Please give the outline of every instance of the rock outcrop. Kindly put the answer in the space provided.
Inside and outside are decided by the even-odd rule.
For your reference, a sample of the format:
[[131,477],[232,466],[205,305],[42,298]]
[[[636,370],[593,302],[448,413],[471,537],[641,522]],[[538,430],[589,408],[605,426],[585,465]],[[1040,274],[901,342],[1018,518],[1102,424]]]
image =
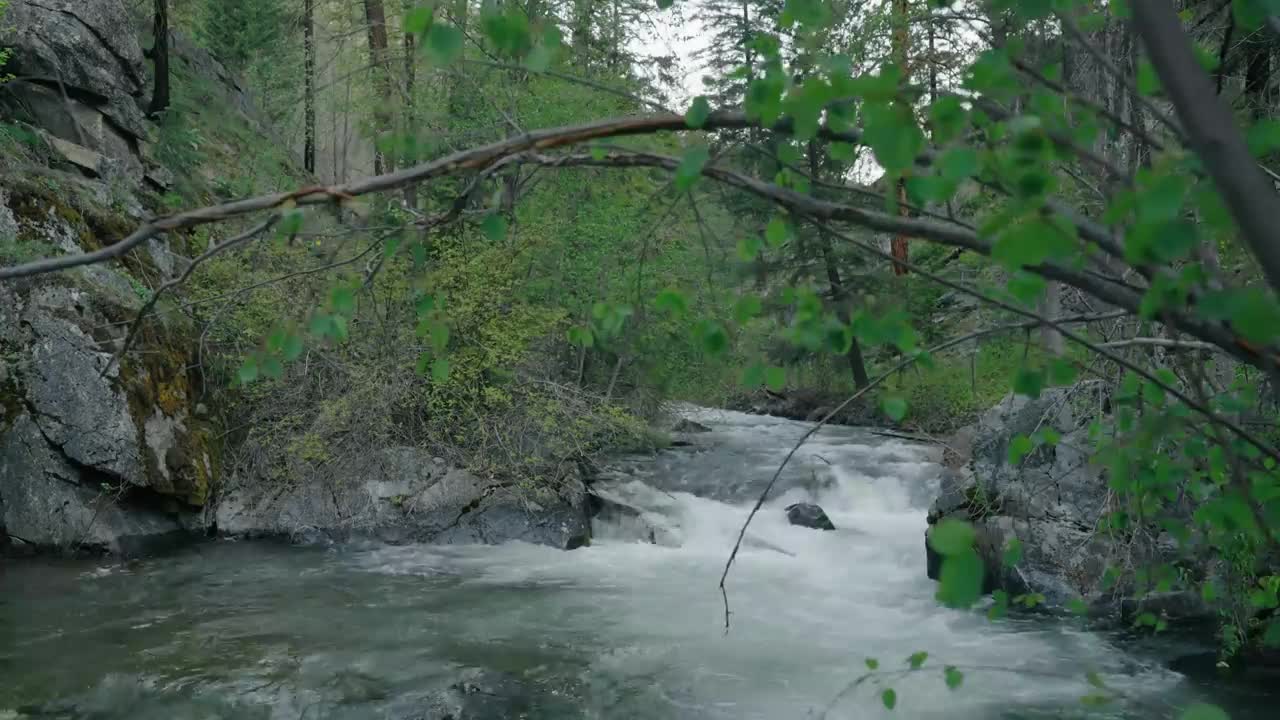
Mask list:
[[[150,129],[140,108],[148,91],[144,55],[123,0],[12,0],[0,26],[0,44],[15,50],[6,70],[16,78],[8,83],[2,99],[6,115],[24,119],[65,142],[84,147],[114,161],[113,168],[136,178],[142,177],[141,146],[150,138]],[[113,169],[103,167],[101,173],[111,173]]]
[[[944,471],[937,498],[927,518],[931,527],[947,517],[970,521],[976,529],[976,546],[985,566],[985,592],[1002,589],[1011,595],[1040,594],[1049,606],[1062,607],[1081,598],[1098,610],[1145,611],[1153,608],[1172,620],[1198,618],[1208,610],[1198,598],[1178,593],[1147,597],[1135,606],[1113,604],[1104,588],[1103,575],[1123,551],[1125,561],[1144,567],[1174,559],[1161,555],[1174,547],[1126,545],[1122,549],[1101,527],[1110,510],[1108,481],[1103,468],[1092,464],[1088,423],[1107,405],[1105,384],[1093,380],[1070,387],[1047,390],[1035,399],[1010,394],[983,416],[971,433],[972,442],[967,463]],[[1030,437],[1048,428],[1061,437],[1055,444],[1041,444],[1015,465],[1010,463],[1009,445],[1019,436]],[[937,579],[942,561],[926,543],[929,577]],[[1014,564],[1007,562],[1006,551],[1013,547]]]
[[342,467],[324,477],[283,484],[253,479],[234,481],[218,497],[213,517],[218,534],[254,537],[285,537],[303,541],[371,538],[390,543],[426,542],[452,544],[521,541],[572,550],[589,542],[590,528],[585,487],[577,480],[566,481],[560,492],[528,492],[434,461],[429,453],[413,447],[388,448],[344,462]]
[[[194,528],[195,512],[206,500],[215,473],[216,453],[207,424],[194,417],[190,331],[173,321],[141,336],[138,354],[118,363],[114,359],[130,320],[143,303],[131,277],[101,265],[25,282],[0,284],[0,525],[11,550],[75,550],[131,552]],[[0,228],[9,228],[11,243],[34,245],[43,252],[80,252],[102,231],[93,222],[94,193],[104,189],[76,178],[49,176],[40,181],[8,178],[0,198]]]

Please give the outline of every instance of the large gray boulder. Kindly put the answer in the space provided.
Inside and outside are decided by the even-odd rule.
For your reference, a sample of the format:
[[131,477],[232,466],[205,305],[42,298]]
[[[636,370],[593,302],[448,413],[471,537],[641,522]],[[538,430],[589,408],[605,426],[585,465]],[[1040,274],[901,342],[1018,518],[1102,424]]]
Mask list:
[[585,489],[578,480],[567,481],[559,491],[523,490],[438,462],[424,450],[408,447],[385,448],[362,457],[349,458],[330,473],[293,483],[279,483],[250,478],[231,479],[218,497],[212,519],[219,534],[251,537],[280,536],[306,540],[319,538],[340,540],[367,537],[393,543],[426,542],[453,544],[523,541],[571,550],[589,542],[590,532]]
[[87,480],[85,472],[50,443],[30,416],[20,415],[0,436],[0,529],[10,552],[32,552],[54,549],[72,552],[109,552],[129,555],[156,550],[177,540],[185,534],[186,528],[176,515],[132,505],[127,493],[108,483],[93,487]]
[[[977,548],[986,569],[985,590],[1003,589],[1011,595],[1038,593],[1045,596],[1047,604],[1061,606],[1076,598],[1100,601],[1102,578],[1115,549],[1100,525],[1109,510],[1107,481],[1103,469],[1090,463],[1090,444],[1087,425],[1103,405],[1104,386],[1094,381],[1045,391],[1036,399],[1010,394],[983,416],[973,432],[971,460],[961,468],[945,470],[928,519],[931,526],[949,517],[972,522],[977,532]],[[1055,446],[1042,445],[1015,466],[1009,462],[1009,446],[1016,436],[1030,436],[1050,427],[1062,437]],[[1021,561],[1010,567],[1004,562],[1005,550],[1016,542],[1021,544]],[[938,578],[941,560],[926,543],[930,578]]]
[[149,89],[144,59],[132,21],[122,0],[12,0],[0,26],[0,44],[15,50],[6,70],[18,78],[5,85],[9,114],[26,118],[62,140],[87,147],[119,162],[135,175],[142,167],[137,157],[140,141],[146,139],[150,132],[140,107]]

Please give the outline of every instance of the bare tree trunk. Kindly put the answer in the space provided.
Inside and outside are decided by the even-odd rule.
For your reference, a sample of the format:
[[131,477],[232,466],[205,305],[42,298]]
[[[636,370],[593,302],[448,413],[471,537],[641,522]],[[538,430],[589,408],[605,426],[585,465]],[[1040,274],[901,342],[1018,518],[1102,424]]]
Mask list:
[[305,0],[304,9],[304,133],[304,166],[307,172],[314,175],[316,171],[316,76],[315,14],[314,0]]
[[[909,51],[910,35],[908,11],[909,0],[894,0],[894,26],[892,38],[892,52],[894,60],[901,71],[904,84],[910,82],[909,61]],[[891,253],[894,260],[893,271],[898,277],[908,273],[905,263],[909,262],[909,244],[908,235],[898,233],[892,240]],[[899,216],[907,216],[905,178],[899,178],[896,187],[898,211]]]
[[[1046,285],[1045,293],[1040,303],[1039,311],[1042,317],[1054,319],[1061,315],[1061,298],[1062,288],[1059,282],[1049,281]],[[1041,326],[1041,342],[1047,354],[1054,356],[1062,356],[1065,352],[1065,341],[1060,331],[1053,327],[1047,326]]]
[[370,59],[380,102],[378,107],[374,112],[375,136],[374,173],[379,174],[393,169],[393,164],[383,151],[382,145],[390,129],[390,118],[391,92],[388,62],[388,36],[385,11],[383,0],[364,0]]
[[152,116],[158,115],[170,106],[171,96],[169,54],[169,27],[168,0],[154,0],[154,12],[153,23],[154,37],[153,58],[155,74],[153,95],[147,113]]
[[[407,137],[416,137],[417,122],[415,93],[416,89],[416,65],[417,61],[416,40],[411,32],[403,32],[404,71],[405,81],[404,132]],[[410,184],[404,188],[403,193],[406,206],[416,210],[418,206],[418,184]],[[412,0],[403,0],[403,10],[407,14],[412,7]],[[410,164],[416,162],[418,158],[406,158],[405,163]]]
[[[833,244],[827,230],[819,230],[819,239],[830,290],[838,318],[842,324],[848,327],[852,324],[849,302],[834,254]],[[856,337],[852,337],[846,356],[855,388],[861,389],[869,384],[869,378],[860,346]],[[808,151],[810,176],[816,184],[820,171],[816,144],[810,140]]]

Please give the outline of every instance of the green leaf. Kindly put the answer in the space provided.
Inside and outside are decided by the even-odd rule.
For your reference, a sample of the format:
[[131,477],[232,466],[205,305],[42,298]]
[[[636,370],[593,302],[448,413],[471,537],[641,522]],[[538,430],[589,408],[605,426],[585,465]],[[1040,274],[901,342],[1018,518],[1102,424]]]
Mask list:
[[488,9],[481,19],[482,31],[500,53],[512,57],[521,57],[531,48],[532,42],[528,18],[523,12],[516,11],[501,13]]
[[305,214],[303,210],[295,207],[284,212],[281,216],[277,226],[277,229],[280,236],[288,238],[296,235],[303,229],[305,218]]
[[576,326],[569,329],[567,335],[569,342],[577,347],[589,348],[594,345],[594,336],[590,327],[580,327]]
[[438,352],[442,352],[447,348],[450,337],[450,327],[443,322],[437,321],[430,324],[430,337],[433,348]]
[[685,116],[686,124],[689,128],[696,129],[700,129],[704,126],[711,111],[709,103],[706,97],[700,95],[693,100]]
[[1068,386],[1074,384],[1078,376],[1077,370],[1075,366],[1071,361],[1061,358],[1056,358],[1049,364],[1049,380],[1052,385],[1057,386]]
[[928,657],[928,653],[924,651],[917,651],[910,656],[907,661],[912,670],[919,670],[924,664]]
[[1007,288],[1014,297],[1026,306],[1034,306],[1043,295],[1048,284],[1040,276],[1021,270],[1013,272],[1007,283]]
[[353,313],[355,308],[354,293],[350,288],[340,287],[332,289],[330,297],[330,305],[334,312],[341,315],[349,315]]
[[281,351],[282,357],[287,361],[291,362],[300,357],[304,349],[304,341],[301,335],[295,332],[290,332],[285,338]]
[[895,103],[891,105],[869,105],[864,108],[864,139],[875,155],[877,162],[890,174],[900,173],[912,167],[918,154],[923,150],[925,138],[908,106]]
[[877,659],[868,657],[865,660],[866,667],[870,670],[875,671],[879,669],[879,663]]
[[948,607],[962,609],[970,607],[980,598],[983,584],[984,570],[982,561],[974,550],[970,549],[958,554],[945,557],[942,562],[937,599]]
[[991,256],[1010,270],[1015,270],[1025,266],[1036,266],[1052,258],[1062,258],[1071,255],[1075,250],[1075,244],[1071,238],[1066,237],[1058,227],[1039,217],[1034,217],[1014,224],[999,235],[993,247]]
[[1230,720],[1230,716],[1223,710],[1217,706],[1204,703],[1197,703],[1185,708],[1179,716],[1179,720]]
[[938,173],[943,177],[955,181],[963,180],[977,174],[979,169],[979,159],[976,151],[968,147],[960,146],[947,151],[937,160]]
[[1067,604],[1068,610],[1077,615],[1087,615],[1089,610],[1086,602],[1082,598],[1076,597],[1078,598],[1072,598]]
[[283,366],[280,360],[273,356],[267,356],[262,359],[261,364],[261,368],[262,374],[269,378],[277,380],[283,376],[284,371]]
[[678,190],[687,191],[697,182],[710,158],[709,148],[705,146],[697,146],[686,150],[676,171],[675,184]]
[[734,312],[735,321],[740,325],[744,324],[756,317],[762,312],[762,303],[760,299],[753,295],[745,295],[739,299],[735,305]]
[[425,46],[429,53],[431,59],[436,65],[449,65],[460,56],[463,48],[463,37],[461,32],[451,25],[435,23],[428,29],[425,41]]
[[960,687],[963,682],[964,677],[963,673],[953,666],[947,666],[944,670],[944,677],[946,685],[950,690],[954,690]]
[[891,688],[887,688],[881,692],[881,699],[885,708],[892,711],[895,707],[897,702],[897,696],[895,690]]
[[997,589],[992,593],[993,601],[992,606],[988,609],[987,616],[989,620],[993,621],[1004,617],[1007,613],[1009,605],[1009,595],[1003,590]]
[[491,213],[485,217],[481,224],[482,232],[489,241],[496,243],[500,242],[505,239],[507,231],[507,223],[505,218],[499,213]]
[[1015,537],[1009,539],[1004,550],[1003,557],[1003,564],[1007,567],[1011,568],[1016,566],[1022,561],[1023,555],[1023,545],[1020,539]]
[[882,408],[886,415],[895,422],[901,421],[905,416],[907,412],[907,403],[905,399],[898,397],[886,397],[882,402]]
[[728,334],[722,325],[715,321],[708,319],[700,322],[696,328],[697,336],[704,351],[713,357],[723,355],[727,349],[729,344]]
[[1269,295],[1255,288],[1251,288],[1242,292],[1238,308],[1231,318],[1231,323],[1234,328],[1248,339],[1258,344],[1270,344],[1280,337],[1280,305]]
[[1140,93],[1146,96],[1152,96],[1160,93],[1161,85],[1158,76],[1150,60],[1142,59],[1139,63],[1137,75],[1137,86]]
[[312,335],[323,338],[328,337],[333,333],[333,321],[331,315],[317,313],[313,315],[310,321],[310,331]]
[[259,366],[255,357],[247,357],[237,372],[237,377],[241,385],[247,385],[255,381],[259,375]]
[[1086,678],[1090,685],[1096,688],[1104,690],[1108,688],[1099,674],[1095,671],[1090,671],[1086,673]]
[[783,216],[776,216],[771,219],[766,228],[765,235],[765,239],[769,246],[775,249],[782,247],[785,243],[790,235],[790,228],[789,224]]
[[1256,122],[1248,129],[1247,140],[1250,151],[1255,157],[1261,157],[1276,151],[1280,149],[1280,119],[1266,118]]
[[340,342],[344,342],[349,338],[348,329],[348,321],[346,317],[342,315],[334,315],[331,320],[333,329],[332,336]]
[[432,23],[435,9],[433,4],[424,4],[407,11],[403,23],[404,32],[415,35],[420,35],[428,29]]
[[1044,388],[1045,378],[1043,371],[1022,367],[1017,372],[1013,385],[1015,393],[1032,398],[1038,398]]
[[945,556],[953,556],[960,555],[971,550],[976,538],[976,531],[970,523],[951,518],[943,520],[933,527],[928,534],[928,544],[936,552]]
[[1271,620],[1268,624],[1262,638],[1263,645],[1270,647],[1280,647],[1280,620]]
[[1034,449],[1034,445],[1031,439],[1024,435],[1017,435],[1010,442],[1008,450],[1008,461],[1010,465],[1018,465],[1022,459],[1031,453]]
[[831,17],[831,11],[827,0],[786,0],[783,12],[778,20],[783,27],[789,27],[796,23],[811,27],[823,27]]
[[765,369],[765,382],[768,388],[775,392],[782,392],[786,387],[786,372],[784,368],[771,366]]
[[964,130],[968,123],[968,112],[958,97],[948,95],[937,100],[929,107],[929,124],[933,134],[933,141],[938,144],[944,144],[959,136]]
[[754,235],[748,235],[738,242],[737,250],[739,258],[745,262],[752,262],[758,257],[760,252],[763,248],[763,244],[762,240]]
[[448,381],[450,373],[450,361],[446,358],[438,358],[431,364],[431,374],[434,382],[443,384]]
[[655,306],[658,310],[670,313],[677,316],[682,316],[687,313],[688,305],[686,298],[681,292],[673,289],[664,289],[657,297],[655,301]]

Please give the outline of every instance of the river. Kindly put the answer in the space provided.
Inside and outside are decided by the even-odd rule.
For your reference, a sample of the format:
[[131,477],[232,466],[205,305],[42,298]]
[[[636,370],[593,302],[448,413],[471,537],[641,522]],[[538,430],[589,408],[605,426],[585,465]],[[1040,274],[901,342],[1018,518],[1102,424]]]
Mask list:
[[[798,453],[774,496],[753,523],[727,587],[732,619],[727,634],[718,578],[749,506],[807,424],[722,411],[690,410],[691,417],[712,427],[689,447],[614,462],[599,490],[641,514],[598,524],[593,545],[569,553],[519,543],[496,547],[372,546],[292,547],[280,544],[221,541],[201,544],[174,555],[120,564],[102,560],[12,562],[0,568],[0,720],[21,718],[169,720],[371,718],[441,720],[441,691],[463,677],[475,677],[464,718],[1069,718],[1170,718],[1186,703],[1208,700],[1229,706],[1236,720],[1268,716],[1275,701],[1191,681],[1168,669],[1160,652],[1084,628],[1080,620],[1028,616],[990,622],[982,612],[940,609],[924,568],[925,513],[939,472],[934,449],[850,428],[824,428]],[[789,526],[781,508],[795,501],[817,501],[839,529],[824,532]],[[1080,703],[1094,671],[1120,699],[1097,708]],[[965,678],[956,690],[944,683],[943,665],[959,665]],[[884,674],[851,686],[867,669],[866,658],[875,658]],[[906,672],[908,656],[923,651],[929,656],[918,671]],[[897,709],[885,710],[879,693],[892,686]]]

